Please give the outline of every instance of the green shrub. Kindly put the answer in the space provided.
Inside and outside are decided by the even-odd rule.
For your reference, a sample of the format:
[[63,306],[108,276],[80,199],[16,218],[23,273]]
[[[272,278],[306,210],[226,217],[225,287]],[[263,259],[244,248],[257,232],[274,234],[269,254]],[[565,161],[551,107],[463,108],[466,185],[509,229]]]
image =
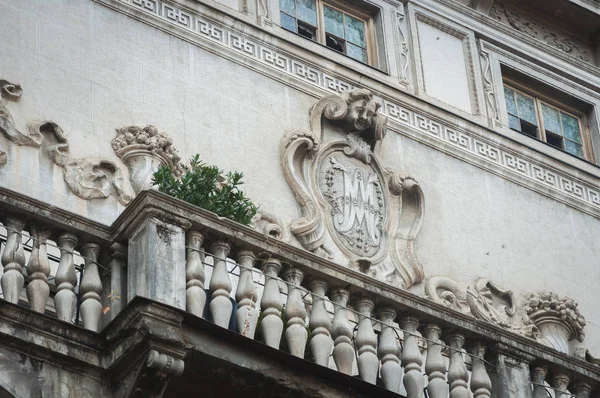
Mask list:
[[184,171],[181,177],[174,176],[170,168],[166,166],[160,167],[153,175],[153,184],[158,186],[159,191],[180,199],[215,213],[221,217],[225,217],[248,226],[258,209],[245,195],[238,187],[243,184],[242,180],[243,174],[238,172],[228,172],[223,179],[223,172],[215,166],[208,165],[199,160],[199,155],[194,155],[190,160],[189,165],[181,165]]

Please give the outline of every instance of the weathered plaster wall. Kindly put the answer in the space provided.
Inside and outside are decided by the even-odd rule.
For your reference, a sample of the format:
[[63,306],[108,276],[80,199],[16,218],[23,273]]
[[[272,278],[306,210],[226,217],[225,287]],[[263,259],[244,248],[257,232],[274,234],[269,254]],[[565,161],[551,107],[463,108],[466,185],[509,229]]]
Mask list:
[[[72,154],[77,157],[102,156],[121,166],[129,193],[128,171],[112,150],[110,142],[119,126],[152,124],[169,134],[185,159],[198,152],[205,161],[226,169],[244,171],[247,193],[265,210],[288,222],[299,215],[298,206],[282,174],[279,162],[279,143],[285,133],[293,129],[308,127],[308,109],[318,99],[306,93],[95,3],[63,0],[31,2],[0,0],[0,78],[22,85],[24,93],[20,103],[6,103],[20,128],[33,119],[53,121],[61,126],[69,139]],[[391,131],[384,141],[385,161],[391,166],[408,171],[421,183],[426,199],[425,223],[415,243],[427,276],[442,274],[470,285],[477,277],[487,277],[519,293],[549,290],[575,298],[588,322],[586,343],[600,354],[600,314],[598,310],[600,270],[597,266],[600,247],[595,237],[600,235],[600,220],[547,197]],[[8,163],[0,171],[0,184],[109,224],[124,208],[113,198],[88,202],[71,195],[63,182],[61,171],[35,148],[17,147],[0,138],[0,144],[8,153]]]

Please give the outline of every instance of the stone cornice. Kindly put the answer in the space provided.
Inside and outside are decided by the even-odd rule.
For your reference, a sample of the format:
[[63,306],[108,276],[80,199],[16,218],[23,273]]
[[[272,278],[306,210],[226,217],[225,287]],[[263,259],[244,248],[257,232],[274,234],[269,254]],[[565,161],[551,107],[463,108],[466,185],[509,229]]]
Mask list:
[[[600,216],[600,170],[576,159],[570,163],[551,157],[552,149],[547,147],[549,153],[539,153],[529,147],[505,138],[479,124],[458,117],[406,94],[398,87],[379,84],[365,76],[338,68],[335,73],[314,64],[272,44],[275,40],[265,41],[264,34],[260,34],[261,40],[252,36],[260,33],[248,27],[244,33],[230,26],[242,27],[233,21],[217,22],[204,15],[196,14],[167,0],[158,0],[149,3],[158,5],[152,9],[145,9],[129,0],[95,0],[150,24],[214,52],[221,54],[237,62],[241,62],[241,57],[245,66],[316,96],[324,91],[339,93],[353,88],[360,83],[375,92],[383,104],[382,113],[390,118],[389,129],[408,136],[547,196],[551,197],[596,217]],[[477,18],[482,16],[475,11],[470,10]],[[344,78],[338,76],[341,71]]]

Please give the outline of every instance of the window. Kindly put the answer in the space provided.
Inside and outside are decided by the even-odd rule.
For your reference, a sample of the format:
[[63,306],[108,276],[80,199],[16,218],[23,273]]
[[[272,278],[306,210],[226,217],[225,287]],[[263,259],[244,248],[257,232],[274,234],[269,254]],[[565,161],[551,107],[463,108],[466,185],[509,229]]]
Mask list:
[[366,13],[338,3],[324,3],[320,0],[280,0],[280,11],[281,25],[284,29],[294,32],[311,40],[318,42],[361,62],[373,65],[372,44],[372,18]]
[[584,114],[552,101],[534,93],[530,94],[511,85],[504,84],[504,93],[510,129],[543,141],[550,145],[580,158],[591,160],[591,156]]

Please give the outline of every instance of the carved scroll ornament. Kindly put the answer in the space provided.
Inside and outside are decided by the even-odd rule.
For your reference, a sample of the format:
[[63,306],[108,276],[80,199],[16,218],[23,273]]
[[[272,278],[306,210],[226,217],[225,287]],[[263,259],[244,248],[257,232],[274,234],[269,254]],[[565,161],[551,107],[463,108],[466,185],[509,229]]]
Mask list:
[[423,279],[423,269],[415,254],[413,242],[420,228],[423,211],[423,195],[418,183],[405,173],[385,169],[379,160],[380,145],[385,133],[387,118],[378,114],[379,107],[368,90],[356,89],[341,95],[333,95],[323,98],[312,107],[310,113],[311,131],[293,131],[283,139],[281,152],[284,175],[292,188],[300,205],[301,217],[291,223],[290,230],[304,248],[337,262],[343,263],[393,285],[406,288]]
[[11,83],[5,80],[0,80],[0,132],[9,140],[14,144],[39,148],[43,138],[40,133],[35,133],[27,135],[21,132],[16,128],[14,120],[6,105],[6,100],[19,101],[22,95],[23,91],[20,85]]
[[593,361],[587,358],[589,353],[583,344],[585,320],[577,308],[578,304],[570,298],[562,298],[552,292],[535,293],[529,294],[521,304],[517,305],[514,295],[511,291],[502,289],[489,280],[481,278],[476,281],[474,288],[442,276],[435,276],[428,279],[425,286],[425,295],[435,302],[486,322],[494,324],[538,341],[559,351]]
[[117,129],[117,135],[112,141],[113,148],[118,157],[122,159],[129,169],[130,173],[130,181],[134,190],[135,194],[139,194],[142,190],[152,188],[152,176],[157,169],[161,166],[168,166],[177,177],[183,173],[179,163],[181,159],[178,152],[173,145],[173,140],[165,133],[159,133],[157,128],[151,125],[149,125],[143,128],[138,126],[129,126]]

